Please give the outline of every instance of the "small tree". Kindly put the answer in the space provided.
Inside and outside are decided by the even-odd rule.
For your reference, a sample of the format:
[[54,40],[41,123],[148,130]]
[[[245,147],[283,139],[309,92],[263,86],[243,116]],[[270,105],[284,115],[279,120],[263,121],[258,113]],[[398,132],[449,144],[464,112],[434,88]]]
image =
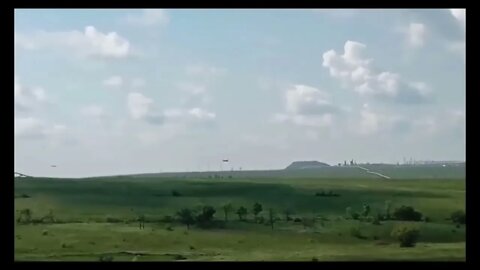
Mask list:
[[391,205],[392,205],[391,201],[387,201],[389,200],[385,201],[385,219],[387,220],[391,219],[390,211],[391,209]]
[[228,214],[232,212],[233,210],[233,205],[230,203],[226,203],[228,204],[223,205],[223,207],[222,207],[224,212],[225,222],[229,221],[228,220]]
[[194,215],[193,211],[187,208],[184,208],[177,212],[177,216],[179,217],[179,221],[187,226],[187,229],[189,229],[190,225],[192,225],[194,222]]
[[20,223],[30,223],[32,220],[32,211],[28,208],[27,208],[19,211],[19,217],[17,218],[17,222]]
[[245,207],[241,206],[237,211],[238,212],[236,212],[239,217],[239,220],[242,220],[240,221],[244,220],[246,215],[247,215],[248,211]]
[[315,218],[311,218],[306,217],[302,218],[302,224],[305,230],[308,226],[308,228],[311,228],[315,226]]
[[391,235],[399,241],[400,245],[400,247],[414,247],[419,238],[420,234],[419,230],[415,228],[403,225],[402,225],[395,227],[392,231]]
[[370,206],[368,204],[364,204],[363,207],[362,215],[365,217],[367,217],[369,215],[370,211]]
[[460,210],[453,212],[450,217],[451,221],[457,224],[458,225],[462,225],[466,223],[466,215],[464,211]]
[[421,221],[422,217],[422,214],[414,209],[413,207],[409,206],[402,206],[394,210],[393,215],[394,219],[398,220],[407,221]]
[[197,215],[196,220],[199,225],[203,227],[204,226],[206,226],[210,225],[213,220],[214,215],[216,211],[212,206],[204,206],[202,209],[201,213]]
[[139,227],[140,229],[144,229],[145,219],[146,219],[144,214],[139,214],[138,218],[137,216],[137,220],[139,223]]
[[49,213],[43,217],[41,218],[42,222],[47,223],[54,223],[55,221],[54,215],[52,210],[49,210]]
[[275,218],[275,214],[273,209],[271,208],[269,208],[269,222],[271,226],[272,231],[274,227],[274,223],[276,219]]
[[259,213],[263,210],[262,205],[257,202],[256,202],[253,207],[253,212],[255,219],[256,220]]
[[283,212],[285,216],[285,220],[288,221],[292,220],[290,216],[292,213],[293,215],[293,211],[290,209],[288,208],[283,211]]
[[352,209],[351,207],[347,207],[345,211],[345,214],[347,219],[352,218]]

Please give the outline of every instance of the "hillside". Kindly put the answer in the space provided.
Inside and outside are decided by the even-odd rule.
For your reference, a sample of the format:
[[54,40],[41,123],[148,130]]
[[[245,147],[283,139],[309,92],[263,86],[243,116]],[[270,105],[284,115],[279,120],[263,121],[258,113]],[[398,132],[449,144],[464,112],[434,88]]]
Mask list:
[[328,164],[316,161],[295,161],[285,168],[287,170],[309,169],[321,168],[325,167],[329,167],[331,165],[328,165]]

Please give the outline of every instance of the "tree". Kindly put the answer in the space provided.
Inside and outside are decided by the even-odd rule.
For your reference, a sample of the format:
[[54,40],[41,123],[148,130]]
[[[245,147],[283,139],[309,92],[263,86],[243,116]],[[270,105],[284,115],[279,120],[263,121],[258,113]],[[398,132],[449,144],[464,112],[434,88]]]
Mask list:
[[139,215],[137,219],[137,220],[139,223],[139,227],[140,229],[144,229],[145,219],[146,219],[144,214],[139,214]]
[[184,208],[177,212],[177,216],[179,217],[179,221],[187,226],[187,230],[188,229],[190,228],[188,227],[194,223],[194,215],[193,211],[187,208]]
[[466,215],[464,211],[460,210],[453,212],[450,217],[451,221],[457,224],[465,224],[466,220]]
[[262,205],[257,202],[256,202],[253,207],[253,212],[255,219],[256,220],[259,213],[263,210]]
[[385,200],[385,217],[387,220],[391,219],[391,213],[390,215],[391,205],[392,205],[391,201],[387,200],[386,202]]
[[17,222],[20,223],[30,223],[32,220],[32,211],[28,208],[20,210],[19,215],[18,219],[17,217]]
[[54,223],[55,221],[54,215],[52,210],[49,210],[49,213],[43,217],[41,218],[42,222],[47,223]]
[[271,226],[272,231],[274,227],[275,217],[275,213],[273,209],[271,208],[269,208],[269,222]]
[[305,230],[308,226],[308,228],[311,228],[315,226],[315,218],[311,218],[306,217],[302,218],[302,224]]
[[398,220],[407,221],[421,221],[422,217],[422,214],[414,209],[413,207],[409,206],[402,206],[394,210],[393,215],[394,219]]
[[288,221],[292,220],[290,216],[292,213],[293,215],[293,211],[289,208],[288,208],[283,211],[283,212],[285,216],[285,220]]
[[365,217],[367,217],[370,212],[370,206],[368,204],[364,204],[363,207],[362,215]]
[[238,212],[236,212],[239,217],[239,220],[244,220],[244,218],[247,214],[248,211],[247,210],[245,207],[241,206],[237,211]]
[[213,217],[216,211],[212,206],[204,206],[201,211],[200,214],[197,215],[196,220],[199,226],[200,225],[202,227],[210,225],[213,220]]
[[420,236],[420,233],[418,229],[411,227],[403,225],[402,225],[395,227],[392,231],[391,235],[400,242],[400,247],[414,247]]
[[351,207],[347,207],[346,210],[345,215],[346,213],[346,218],[352,218],[352,209]]
[[233,211],[233,205],[230,203],[226,203],[228,204],[223,205],[223,207],[222,207],[224,212],[225,222],[229,221],[228,220],[228,214]]

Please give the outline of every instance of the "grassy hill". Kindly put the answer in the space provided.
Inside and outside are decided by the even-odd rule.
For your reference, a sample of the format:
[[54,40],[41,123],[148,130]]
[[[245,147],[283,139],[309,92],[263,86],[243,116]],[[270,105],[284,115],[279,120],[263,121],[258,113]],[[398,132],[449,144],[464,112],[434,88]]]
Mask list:
[[[338,178],[334,179],[305,177],[301,178],[273,177],[218,179],[151,177],[123,177],[72,179],[23,178],[15,181],[15,210],[30,209],[35,217],[40,217],[52,210],[57,220],[57,224],[16,225],[15,256],[17,260],[98,260],[100,256],[112,256],[117,260],[172,260],[184,257],[188,260],[310,260],[314,257],[320,260],[390,260],[395,259],[418,260],[465,260],[465,227],[457,228],[447,219],[452,211],[465,209],[465,181],[448,179],[409,179],[395,180]],[[385,221],[380,225],[345,219],[346,208],[351,207],[353,211],[361,211],[364,203],[371,205],[372,216],[383,212],[387,200],[392,202],[392,208],[408,204],[430,218],[430,222],[413,222],[421,231],[420,243],[414,248],[400,248],[390,234],[392,228],[404,222],[396,221]],[[223,221],[224,215],[220,207],[229,201],[236,208],[243,206],[249,209],[248,222],[239,222],[234,212],[223,229],[200,229],[195,227],[188,231],[185,226],[175,222],[164,222],[165,216],[173,216],[181,208],[197,208],[203,205],[210,205],[216,208],[215,219]],[[262,203],[264,211],[260,215],[268,218],[266,209],[273,208],[279,220],[272,231],[269,226],[253,223],[252,207],[255,202]],[[293,218],[314,218],[318,219],[313,228],[304,228],[301,223],[284,220],[284,209],[291,209]],[[139,214],[145,214],[147,221],[146,230],[139,230],[136,220]],[[367,239],[354,238],[349,232],[355,227],[359,229]],[[337,193],[339,197],[323,197],[314,195],[322,190]],[[174,189],[181,196],[171,196]]]

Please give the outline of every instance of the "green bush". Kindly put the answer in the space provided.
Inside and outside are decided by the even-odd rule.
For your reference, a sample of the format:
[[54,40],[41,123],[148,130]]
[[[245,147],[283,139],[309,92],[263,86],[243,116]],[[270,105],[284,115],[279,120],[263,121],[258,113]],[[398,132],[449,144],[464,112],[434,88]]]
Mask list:
[[362,234],[359,228],[355,227],[352,227],[350,231],[351,236],[355,237],[356,238],[362,239],[366,239],[366,237],[362,235]]
[[451,221],[457,224],[461,224],[461,225],[465,224],[466,220],[466,215],[464,211],[460,210],[453,212],[450,217]]
[[409,206],[402,206],[394,210],[393,217],[394,219],[404,221],[421,221],[422,217],[422,214],[414,209],[413,207]]
[[420,233],[418,229],[409,226],[403,225],[402,225],[395,227],[392,231],[391,235],[400,242],[400,247],[414,247],[420,236]]

